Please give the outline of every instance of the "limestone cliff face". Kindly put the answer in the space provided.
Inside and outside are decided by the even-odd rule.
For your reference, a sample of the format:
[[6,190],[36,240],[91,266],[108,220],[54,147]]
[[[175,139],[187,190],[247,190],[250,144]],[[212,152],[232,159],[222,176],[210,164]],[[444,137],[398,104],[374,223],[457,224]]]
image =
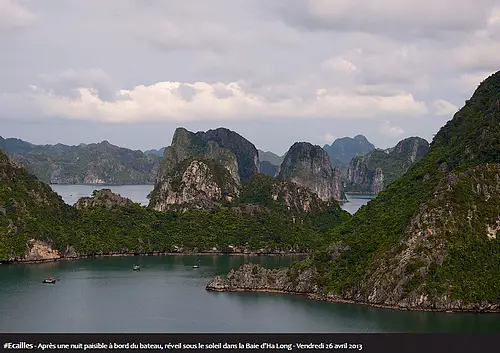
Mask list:
[[162,179],[161,183],[157,184],[151,199],[150,206],[159,211],[176,210],[185,207],[207,208],[216,204],[225,197],[229,198],[239,194],[239,186],[226,169],[210,161],[193,158],[185,161],[172,173]]
[[222,145],[237,149],[241,146],[247,146],[246,141],[239,141],[237,134],[225,129],[211,130],[206,133],[193,133],[183,128],[177,128],[174,134],[171,145],[165,149],[155,187],[150,195],[150,207],[162,211],[175,208],[180,205],[186,206],[190,204],[197,207],[207,207],[226,198],[231,198],[238,195],[241,181],[240,165],[245,166],[243,162],[247,160],[242,155],[239,162],[237,155],[231,149],[222,147]]
[[281,165],[277,174],[278,178],[291,181],[301,186],[308,188],[319,196],[323,200],[328,200],[332,198],[338,201],[343,201],[345,198],[341,181],[341,173],[339,169],[332,167],[328,154],[319,146],[315,146],[306,142],[296,142],[288,151],[282,164]]
[[197,132],[196,135],[203,140],[216,142],[220,147],[228,149],[237,157],[238,169],[241,180],[246,180],[252,175],[259,172],[260,164],[258,151],[252,143],[237,133],[225,128],[217,128],[219,129],[209,130],[206,132]]
[[402,175],[411,166],[426,155],[430,146],[427,141],[418,137],[411,137],[401,141],[393,148],[386,150],[374,150],[365,155],[353,158],[347,171],[346,180],[346,192],[356,192],[377,194],[385,189],[391,183]]
[[114,193],[109,189],[102,189],[100,190],[95,190],[91,197],[82,197],[75,203],[75,207],[78,209],[93,207],[104,207],[110,209],[115,207],[126,206],[135,203],[131,200]]

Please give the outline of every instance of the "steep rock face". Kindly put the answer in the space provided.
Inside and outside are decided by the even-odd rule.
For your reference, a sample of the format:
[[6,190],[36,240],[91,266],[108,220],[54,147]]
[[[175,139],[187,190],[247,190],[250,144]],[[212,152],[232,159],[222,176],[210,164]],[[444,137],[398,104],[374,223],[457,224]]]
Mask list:
[[235,132],[225,128],[217,128],[219,129],[209,130],[206,132],[197,132],[196,135],[200,138],[206,141],[214,141],[221,147],[230,150],[236,156],[238,164],[238,169],[241,180],[246,180],[252,175],[259,172],[260,164],[258,151],[254,145],[242,136]]
[[69,146],[61,144],[53,145],[34,145],[18,139],[4,139],[0,137],[0,146],[3,146],[5,153],[9,154],[16,162],[27,168],[29,172],[35,175],[43,182],[57,184],[153,184],[160,165],[160,157],[153,155],[145,155],[141,152],[115,146],[106,141],[100,143],[75,146]]
[[193,133],[183,128],[178,128],[175,132],[172,141],[171,146],[165,148],[164,157],[161,163],[159,174],[160,178],[170,174],[178,167],[180,163],[189,158],[195,157],[209,160],[213,160],[226,168],[236,183],[240,183],[240,177],[237,157],[231,150],[221,147],[217,142],[210,140],[204,139],[202,135]]
[[[218,135],[213,132],[208,136],[203,133],[193,133],[183,128],[178,128],[175,132],[170,146],[166,148],[155,187],[149,196],[150,200],[149,206],[157,210],[164,210],[171,209],[176,205],[182,205],[186,206],[190,203],[198,207],[205,207],[221,200],[226,196],[233,197],[238,195],[241,181],[237,156],[230,150],[220,146],[218,142],[208,137],[220,137],[220,140],[230,144],[227,140],[227,136],[234,137],[231,133],[225,134],[225,130]],[[235,141],[235,145],[239,146]]]
[[328,200],[332,198],[339,201],[345,200],[345,195],[342,187],[340,171],[338,168],[333,168],[326,152],[320,147],[304,142],[296,142],[289,150],[277,174],[278,178],[291,181],[297,184],[308,188],[319,196],[323,200]]
[[398,178],[411,166],[426,155],[430,146],[427,141],[418,137],[411,137],[401,141],[393,148],[386,150],[374,150],[365,155],[356,157],[352,159],[346,175],[346,192],[356,192],[377,194],[385,189],[388,185]]
[[110,209],[116,207],[126,206],[134,203],[133,201],[127,198],[123,197],[118,194],[113,193],[110,189],[103,189],[99,190],[96,190],[93,192],[91,197],[83,197],[78,200],[75,204],[76,209],[81,209],[91,207],[104,207]]
[[183,161],[169,174],[163,177],[151,194],[150,207],[158,211],[176,210],[188,207],[206,208],[215,205],[224,200],[224,196],[229,202],[234,196],[239,194],[239,190],[240,184],[235,181],[233,177],[226,168],[210,160],[206,160],[198,159],[193,157]]
[[28,173],[26,169],[13,162],[0,150],[0,260],[24,260],[58,257],[57,251],[65,248],[71,239],[73,232],[71,224],[76,215],[73,208],[65,204],[63,200],[47,185],[40,182],[33,176]]

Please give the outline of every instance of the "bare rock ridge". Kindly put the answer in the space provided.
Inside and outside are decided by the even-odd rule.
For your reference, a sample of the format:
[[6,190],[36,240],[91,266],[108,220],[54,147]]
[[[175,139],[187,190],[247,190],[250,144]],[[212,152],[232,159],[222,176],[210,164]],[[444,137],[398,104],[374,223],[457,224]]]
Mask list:
[[429,149],[429,143],[424,139],[417,137],[410,137],[401,141],[393,148],[386,150],[376,149],[364,155],[357,156],[352,159],[347,170],[345,192],[351,192],[368,193],[377,194],[384,190],[391,183],[401,176],[410,167],[425,156]]
[[291,146],[285,157],[277,173],[278,178],[291,181],[301,186],[308,188],[319,196],[322,200],[326,201],[333,198],[338,201],[342,201],[346,200],[341,181],[341,173],[339,169],[332,167],[328,154],[319,146],[315,146],[306,142],[297,142]]
[[83,197],[78,200],[75,204],[76,209],[81,209],[91,207],[104,207],[109,209],[111,208],[130,205],[134,203],[133,201],[127,198],[123,197],[118,194],[114,193],[109,189],[102,189],[100,190],[96,190],[93,192],[91,197]]
[[160,211],[176,208],[180,205],[191,205],[201,208],[208,207],[224,199],[231,198],[238,195],[242,180],[246,179],[259,171],[259,165],[258,152],[254,145],[236,133],[224,128],[203,132],[193,133],[183,128],[178,128],[175,132],[170,146],[165,148],[164,155],[155,187],[150,196],[150,207]]

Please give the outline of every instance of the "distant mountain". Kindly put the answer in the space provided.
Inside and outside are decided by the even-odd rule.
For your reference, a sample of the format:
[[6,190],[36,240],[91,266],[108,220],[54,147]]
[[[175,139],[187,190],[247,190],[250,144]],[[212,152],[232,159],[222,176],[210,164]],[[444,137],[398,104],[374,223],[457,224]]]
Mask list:
[[347,171],[345,188],[346,192],[356,192],[377,194],[383,190],[403,174],[411,166],[427,154],[429,147],[429,143],[424,139],[417,137],[410,137],[399,142],[395,147],[384,150],[378,149],[372,151],[363,156],[357,156],[353,158]]
[[332,165],[337,167],[341,169],[341,170],[345,170],[350,163],[351,159],[359,155],[364,155],[374,150],[375,146],[367,140],[365,136],[361,135],[358,135],[353,138],[347,137],[340,138],[335,140],[331,145],[326,145],[322,148],[328,153]]
[[161,157],[163,157],[164,152],[165,148],[166,147],[164,147],[157,150],[156,149],[152,149],[144,151],[144,154],[146,155],[150,155],[152,154]]
[[277,171],[278,171],[279,168],[280,167],[273,164],[268,161],[261,161],[260,164],[260,173],[263,174],[271,176],[275,176]]
[[106,141],[90,144],[81,144],[77,146],[70,146],[61,144],[51,145],[35,145],[25,141],[11,138],[5,139],[0,136],[0,148],[15,162],[25,167],[41,181],[54,184],[108,184],[112,185],[127,184],[154,184],[161,159],[155,155],[146,155],[141,152],[115,146]]
[[260,163],[261,162],[268,162],[272,164],[272,165],[279,166],[283,161],[285,157],[286,156],[279,156],[273,152],[267,151],[258,150]]

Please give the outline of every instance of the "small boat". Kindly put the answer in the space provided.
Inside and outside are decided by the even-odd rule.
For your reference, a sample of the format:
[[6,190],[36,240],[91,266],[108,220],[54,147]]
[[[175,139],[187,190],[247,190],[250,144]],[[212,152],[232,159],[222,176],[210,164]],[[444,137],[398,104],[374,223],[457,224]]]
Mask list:
[[133,266],[133,271],[140,271],[140,266],[136,265]]
[[198,261],[196,265],[193,265],[193,268],[199,268],[199,263],[200,265],[201,261]]
[[54,284],[56,283],[56,279],[55,279],[51,277],[45,279],[41,282],[43,283]]

